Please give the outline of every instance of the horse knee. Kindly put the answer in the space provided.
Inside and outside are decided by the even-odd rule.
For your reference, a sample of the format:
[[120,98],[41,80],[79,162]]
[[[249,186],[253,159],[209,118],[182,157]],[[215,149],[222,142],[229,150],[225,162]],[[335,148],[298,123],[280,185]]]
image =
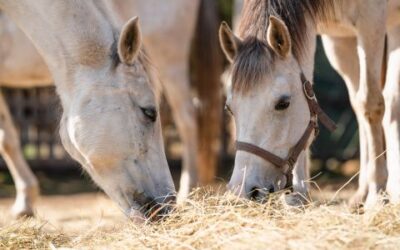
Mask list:
[[8,155],[14,155],[19,151],[21,150],[19,138],[19,136],[16,130],[15,129],[11,129],[3,130],[5,129],[0,129],[1,133],[0,134],[0,149],[1,153]]
[[0,151],[6,153],[11,153],[15,151],[15,150],[19,145],[19,140],[18,135],[15,129],[13,128],[8,127],[4,122],[0,122]]
[[365,94],[364,93],[360,94],[357,94],[355,102],[356,109],[358,113],[364,117],[369,123],[374,124],[380,123],[382,122],[385,110],[385,103],[384,98],[381,92],[382,91],[377,91],[377,92]]
[[4,119],[12,119],[9,117],[5,118],[5,116],[0,116],[0,151],[12,173],[13,173],[14,181],[17,187],[17,191],[24,194],[27,193],[31,193],[30,189],[33,189],[32,193],[36,193],[39,188],[37,179],[30,170],[28,166],[23,157],[21,148],[19,135],[17,131],[10,120],[8,121]]

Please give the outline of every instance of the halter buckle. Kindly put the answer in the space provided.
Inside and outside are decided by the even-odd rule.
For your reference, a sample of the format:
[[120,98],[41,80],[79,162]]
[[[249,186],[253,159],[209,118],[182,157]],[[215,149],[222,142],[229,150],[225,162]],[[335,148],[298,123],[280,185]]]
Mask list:
[[295,160],[291,157],[289,157],[289,160],[288,158],[287,163],[289,167],[289,171],[291,171],[293,168],[296,162],[296,160]]
[[307,79],[303,84],[303,90],[305,95],[307,99],[312,100],[316,100],[316,96],[311,84]]
[[319,135],[320,131],[319,126],[315,126],[314,129],[314,137],[317,137]]

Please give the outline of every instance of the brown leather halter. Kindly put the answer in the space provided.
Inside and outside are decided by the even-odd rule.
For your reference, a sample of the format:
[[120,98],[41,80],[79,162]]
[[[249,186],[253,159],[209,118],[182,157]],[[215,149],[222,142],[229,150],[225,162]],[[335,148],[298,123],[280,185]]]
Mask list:
[[286,177],[286,184],[285,189],[289,187],[292,191],[293,173],[294,166],[297,161],[300,154],[307,146],[307,144],[312,134],[316,135],[319,131],[318,124],[318,120],[329,130],[332,132],[336,129],[336,125],[326,114],[321,108],[318,103],[311,83],[306,78],[303,71],[300,76],[302,84],[302,89],[307,101],[311,116],[310,121],[304,133],[295,146],[290,149],[288,157],[284,159],[276,155],[253,144],[239,141],[236,141],[236,150],[250,153],[259,157],[281,169]]

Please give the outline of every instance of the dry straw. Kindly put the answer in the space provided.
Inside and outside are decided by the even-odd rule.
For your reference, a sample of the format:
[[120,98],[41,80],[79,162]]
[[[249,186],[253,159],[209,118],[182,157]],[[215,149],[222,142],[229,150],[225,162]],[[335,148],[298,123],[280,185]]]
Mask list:
[[193,193],[191,197],[186,203],[179,205],[173,213],[160,222],[137,225],[130,223],[119,223],[108,229],[99,227],[80,233],[66,234],[39,220],[31,220],[19,221],[0,229],[0,249],[41,249],[45,248],[54,249],[61,247],[79,249],[308,249],[392,249],[400,247],[400,206],[385,205],[368,211],[362,215],[352,213],[344,203],[320,202],[312,202],[308,207],[295,209],[285,207],[279,199],[273,199],[263,204],[238,199],[228,194],[219,194],[215,191],[200,189]]

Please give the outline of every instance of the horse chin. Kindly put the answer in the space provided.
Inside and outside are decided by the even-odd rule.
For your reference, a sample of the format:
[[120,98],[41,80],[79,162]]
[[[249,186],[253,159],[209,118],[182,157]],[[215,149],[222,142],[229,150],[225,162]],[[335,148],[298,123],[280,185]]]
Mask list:
[[145,214],[135,207],[131,207],[126,213],[127,216],[133,223],[138,224],[144,224],[146,221],[147,220]]
[[172,195],[168,195],[164,197],[153,199],[151,201],[147,201],[141,205],[141,203],[136,201],[127,209],[125,211],[125,215],[133,222],[137,224],[141,224],[147,222],[154,222],[162,220],[166,218],[173,210],[175,206],[176,202],[176,195],[174,194]]

